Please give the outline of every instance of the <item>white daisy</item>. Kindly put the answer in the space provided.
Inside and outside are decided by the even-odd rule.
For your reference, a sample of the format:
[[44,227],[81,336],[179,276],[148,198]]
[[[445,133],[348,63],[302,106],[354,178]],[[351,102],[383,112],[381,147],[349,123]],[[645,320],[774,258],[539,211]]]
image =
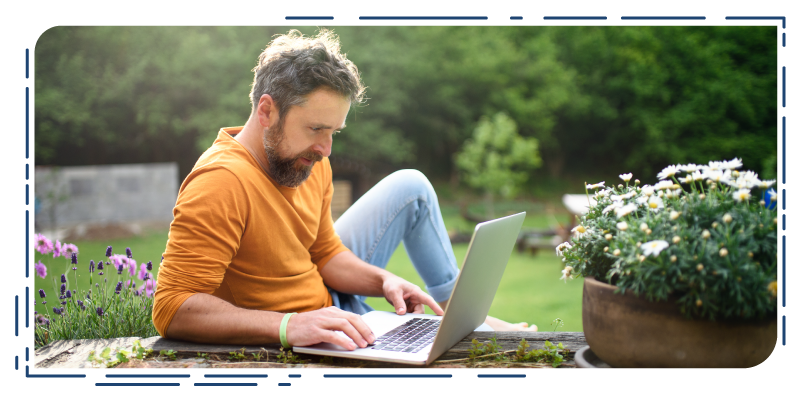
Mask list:
[[614,202],[606,207],[602,212],[602,214],[606,214],[617,209],[618,208],[623,206],[625,204],[622,202]]
[[594,196],[596,199],[600,199],[605,197],[612,191],[608,189],[604,189],[604,190],[597,191]]
[[643,195],[650,196],[654,194],[655,190],[653,186],[649,185],[646,185],[641,188],[641,192]]
[[586,235],[592,232],[592,230],[587,228],[582,225],[578,225],[571,230],[576,236],[577,238],[581,238],[584,235]]
[[614,195],[610,196],[610,199],[614,201],[618,201],[627,200],[637,195],[635,191],[631,191],[627,193],[622,195]]
[[669,242],[662,240],[655,240],[642,244],[640,247],[643,252],[643,256],[648,256],[652,255],[657,257],[661,252],[663,250],[669,246]]
[[767,180],[763,181],[758,181],[760,182],[756,185],[760,188],[763,189],[767,189],[772,186],[776,183],[776,180]]
[[772,188],[767,191],[767,192],[770,197],[771,201],[776,201],[777,197],[777,192],[773,189]]
[[601,181],[601,182],[594,184],[590,184],[585,187],[588,189],[594,189],[603,187],[605,183],[605,181]]
[[571,266],[567,266],[561,271],[562,273],[562,277],[559,279],[563,279],[566,283],[568,277],[572,278],[571,274],[573,269]]
[[674,165],[670,165],[663,169],[657,176],[660,180],[663,180],[674,175],[679,172],[679,170],[678,166]]
[[702,167],[691,163],[692,164],[683,165],[679,165],[678,168],[683,171],[688,172],[694,172],[698,170]]
[[662,199],[656,196],[651,196],[648,201],[648,205],[649,209],[656,211],[664,207],[664,203]]
[[629,182],[633,176],[632,173],[628,173],[626,174],[622,174],[618,176],[625,182]]
[[617,218],[620,218],[629,214],[637,209],[637,205],[633,204],[628,204],[626,205],[616,209],[616,214]]
[[735,201],[740,202],[750,199],[750,190],[748,189],[743,188],[733,193],[733,197]]
[[570,242],[564,242],[556,247],[556,252],[557,256],[563,256],[563,252],[572,248],[572,246],[568,243]]
[[654,190],[658,190],[671,189],[674,184],[673,182],[664,180],[659,182],[655,185],[653,187]]
[[738,158],[735,158],[729,161],[720,162],[720,168],[723,169],[732,169],[730,170],[736,169],[742,167],[742,160]]
[[628,224],[625,222],[620,222],[616,224],[616,226],[617,228],[622,231],[626,231],[628,228]]

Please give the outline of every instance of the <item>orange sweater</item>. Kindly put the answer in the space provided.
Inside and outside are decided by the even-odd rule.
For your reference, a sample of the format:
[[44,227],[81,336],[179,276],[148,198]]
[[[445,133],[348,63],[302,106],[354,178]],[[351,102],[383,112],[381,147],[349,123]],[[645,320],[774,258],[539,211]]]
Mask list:
[[211,294],[242,308],[283,312],[300,312],[314,310],[332,305],[332,299],[318,271],[334,256],[347,249],[334,231],[330,208],[333,191],[331,166],[327,158],[315,165],[308,180],[297,188],[280,187],[261,167],[248,151],[232,137],[241,131],[242,127],[221,129],[215,142],[200,158],[181,186],[175,208],[164,258],[160,268],[153,312],[153,322],[159,333],[164,336],[176,312],[185,300],[197,293]]

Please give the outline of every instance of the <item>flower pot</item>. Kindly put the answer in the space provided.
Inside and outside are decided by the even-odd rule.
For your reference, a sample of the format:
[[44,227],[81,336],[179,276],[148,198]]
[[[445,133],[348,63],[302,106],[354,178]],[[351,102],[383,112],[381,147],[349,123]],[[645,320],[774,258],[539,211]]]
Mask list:
[[679,310],[674,301],[649,302],[644,296],[637,297],[630,293],[622,294],[614,293],[617,287],[586,277],[584,283],[582,320],[586,340],[592,351],[602,360],[612,366],[633,368],[648,367],[664,368],[735,367],[743,368],[756,366],[766,360],[775,348],[777,340],[777,317],[755,321],[712,321],[686,318]]

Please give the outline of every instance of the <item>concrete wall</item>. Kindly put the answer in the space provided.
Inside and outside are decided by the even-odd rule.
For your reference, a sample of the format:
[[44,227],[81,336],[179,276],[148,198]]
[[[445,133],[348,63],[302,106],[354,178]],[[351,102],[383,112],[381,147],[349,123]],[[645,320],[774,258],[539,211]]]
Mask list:
[[178,163],[150,163],[139,164],[63,167],[36,167],[35,172],[34,192],[41,205],[35,215],[37,226],[52,226],[53,216],[58,226],[67,226],[79,224],[113,223],[139,221],[168,222],[172,220],[172,210],[175,204],[179,186]]

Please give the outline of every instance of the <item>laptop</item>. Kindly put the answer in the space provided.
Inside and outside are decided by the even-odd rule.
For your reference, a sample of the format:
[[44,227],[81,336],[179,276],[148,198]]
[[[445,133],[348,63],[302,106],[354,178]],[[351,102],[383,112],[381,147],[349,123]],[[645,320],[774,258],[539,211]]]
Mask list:
[[457,343],[482,325],[486,317],[515,244],[525,216],[525,212],[481,223],[476,226],[462,267],[450,297],[444,316],[408,313],[401,316],[393,312],[373,311],[361,316],[376,336],[376,341],[371,345],[351,351],[332,343],[321,343],[306,347],[293,347],[293,352],[338,357],[421,365],[428,365]]

